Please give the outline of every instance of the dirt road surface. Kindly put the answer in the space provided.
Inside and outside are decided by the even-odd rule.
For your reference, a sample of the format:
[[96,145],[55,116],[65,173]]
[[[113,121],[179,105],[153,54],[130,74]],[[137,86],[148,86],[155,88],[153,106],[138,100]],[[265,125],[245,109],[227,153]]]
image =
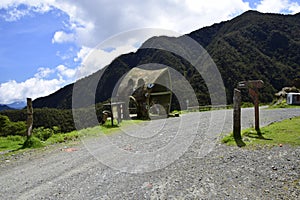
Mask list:
[[[298,199],[300,195],[300,148],[287,146],[259,148],[251,149],[247,148],[229,147],[220,143],[221,133],[229,133],[232,129],[232,110],[220,110],[208,112],[186,114],[179,117],[152,121],[139,124],[129,127],[124,127],[122,131],[108,136],[87,139],[71,149],[61,149],[61,146],[51,148],[47,150],[31,151],[21,155],[2,160],[0,167],[0,199],[6,200],[13,199],[27,200],[40,199],[158,199]],[[279,109],[275,110],[261,109],[260,121],[262,126],[278,121],[300,115],[300,109]],[[242,128],[253,126],[253,109],[242,110]]]

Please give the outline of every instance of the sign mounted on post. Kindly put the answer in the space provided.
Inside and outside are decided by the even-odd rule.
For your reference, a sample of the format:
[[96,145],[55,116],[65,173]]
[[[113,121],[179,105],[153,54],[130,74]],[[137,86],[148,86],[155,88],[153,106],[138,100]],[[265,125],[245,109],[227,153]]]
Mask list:
[[[264,83],[262,80],[251,80],[249,81],[243,81],[239,82],[237,88],[240,89],[248,89],[249,93],[249,94],[253,100],[254,104],[255,114],[255,129],[260,136],[261,132],[260,134],[259,119],[259,94],[258,89],[263,87]],[[238,111],[240,110],[240,101],[237,100],[236,97],[234,99],[234,121],[233,130],[235,138],[236,140],[236,137],[239,141],[241,138],[240,131],[241,133],[240,126],[240,115]],[[236,91],[239,91],[235,89],[235,96],[238,94],[241,94]]]
[[258,88],[262,88],[264,84],[265,83],[261,80],[252,80],[248,81],[243,81],[239,82],[237,88],[240,89]]

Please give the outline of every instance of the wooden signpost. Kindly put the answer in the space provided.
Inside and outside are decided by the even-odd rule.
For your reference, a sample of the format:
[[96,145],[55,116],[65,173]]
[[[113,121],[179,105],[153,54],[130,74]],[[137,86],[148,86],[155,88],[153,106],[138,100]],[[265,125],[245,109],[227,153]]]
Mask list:
[[259,124],[259,94],[258,89],[263,87],[263,83],[264,84],[262,80],[251,80],[249,81],[243,81],[238,83],[237,89],[234,89],[234,96],[233,103],[234,101],[233,121],[233,133],[234,137],[237,142],[238,146],[242,146],[245,144],[242,142],[241,133],[241,93],[238,89],[248,89],[249,93],[249,94],[253,100],[254,104],[255,118],[255,129],[259,135],[261,134]]

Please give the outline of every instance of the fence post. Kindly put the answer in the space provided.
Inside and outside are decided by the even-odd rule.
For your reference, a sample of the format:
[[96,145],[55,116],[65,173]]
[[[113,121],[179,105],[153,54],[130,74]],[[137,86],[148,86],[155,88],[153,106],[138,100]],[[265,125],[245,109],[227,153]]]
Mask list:
[[259,98],[258,91],[257,89],[249,88],[249,93],[252,98],[254,102],[255,119],[255,130],[257,131],[258,135],[261,135],[259,123],[259,101],[258,96]]
[[241,133],[241,91],[237,89],[234,89],[234,93],[233,102],[234,103],[233,108],[233,135],[236,142],[239,147],[244,146],[245,146],[245,144],[242,140]]
[[31,98],[27,98],[27,138],[30,138],[32,134],[33,120],[33,113],[32,100]]

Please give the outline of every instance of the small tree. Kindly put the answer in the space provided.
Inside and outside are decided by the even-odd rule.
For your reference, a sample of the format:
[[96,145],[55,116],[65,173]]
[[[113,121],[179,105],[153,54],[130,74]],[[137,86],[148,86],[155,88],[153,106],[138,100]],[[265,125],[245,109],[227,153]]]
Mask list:
[[26,131],[26,123],[21,121],[17,122],[11,122],[7,116],[0,115],[0,136],[17,135],[19,135],[24,136]]

